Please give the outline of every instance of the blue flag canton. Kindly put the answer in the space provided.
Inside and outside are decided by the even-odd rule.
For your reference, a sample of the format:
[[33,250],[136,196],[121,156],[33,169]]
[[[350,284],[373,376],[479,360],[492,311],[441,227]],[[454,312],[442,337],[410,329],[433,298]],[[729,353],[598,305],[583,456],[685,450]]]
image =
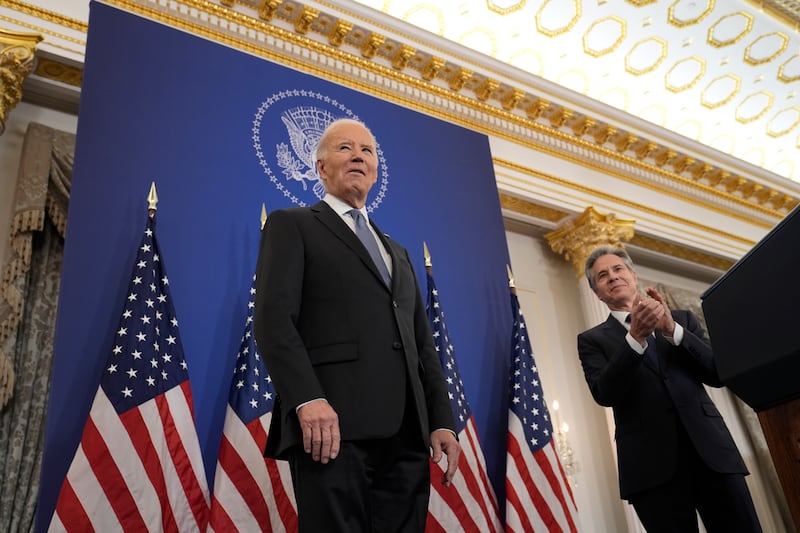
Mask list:
[[512,365],[510,379],[510,404],[512,412],[519,418],[522,424],[526,440],[531,450],[535,452],[545,446],[552,438],[553,431],[549,413],[544,400],[544,395],[526,327],[517,296],[512,293],[511,298],[512,311],[514,319],[512,337]]
[[188,379],[187,366],[178,331],[178,325],[169,289],[169,282],[159,250],[154,230],[155,225],[152,217],[148,217],[143,238],[138,249],[122,315],[115,336],[115,340],[101,379],[101,386],[118,413],[122,413],[159,395]]
[[448,387],[448,392],[456,422],[456,432],[460,433],[466,426],[471,414],[454,354],[454,348],[450,341],[444,318],[444,314],[432,275],[428,272],[427,277],[428,291],[426,309],[434,340],[436,350],[443,368]]
[[255,281],[255,275],[251,284],[247,315],[244,332],[236,360],[236,365],[229,397],[229,404],[242,421],[246,424],[272,410],[274,405],[275,391],[259,350],[256,345],[254,333]]

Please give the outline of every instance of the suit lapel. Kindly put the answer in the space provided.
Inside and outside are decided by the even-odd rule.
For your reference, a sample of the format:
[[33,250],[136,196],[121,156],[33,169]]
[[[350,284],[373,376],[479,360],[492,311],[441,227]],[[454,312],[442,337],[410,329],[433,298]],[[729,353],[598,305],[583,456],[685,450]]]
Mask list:
[[[325,201],[321,201],[311,207],[312,212],[314,212],[316,217],[353,252],[358,255],[364,265],[372,272],[375,277],[384,287],[386,286],[381,275],[362,242],[335,211]],[[382,239],[383,236],[374,224],[372,224]],[[384,245],[391,255],[391,248],[387,246],[384,239]]]
[[618,337],[621,331],[623,336],[625,335],[626,331],[625,327],[611,314],[609,314],[606,321],[604,322],[603,327],[607,335],[616,338]]

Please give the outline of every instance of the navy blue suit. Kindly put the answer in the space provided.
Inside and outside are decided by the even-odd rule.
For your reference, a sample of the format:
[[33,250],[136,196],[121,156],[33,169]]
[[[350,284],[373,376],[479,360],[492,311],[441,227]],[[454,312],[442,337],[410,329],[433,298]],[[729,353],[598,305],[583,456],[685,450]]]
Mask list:
[[[603,323],[578,335],[578,350],[587,383],[597,404],[613,408],[617,452],[620,495],[636,504],[638,496],[685,478],[685,487],[678,486],[672,494],[706,490],[696,487],[695,470],[707,471],[711,476],[733,474],[746,492],[740,495],[747,503],[751,500],[742,478],[748,471],[729,431],[703,385],[722,387],[716,371],[711,347],[696,317],[690,311],[672,311],[673,319],[685,329],[680,346],[674,345],[656,331],[655,344],[659,360],[658,365],[633,350],[625,340],[626,328],[612,315]],[[701,515],[707,528],[714,523],[714,516],[730,512],[724,508],[733,502],[712,501]],[[650,524],[650,530],[670,531],[669,527]],[[702,498],[714,500],[716,495],[706,493]],[[760,529],[745,527],[739,531],[756,531]]]

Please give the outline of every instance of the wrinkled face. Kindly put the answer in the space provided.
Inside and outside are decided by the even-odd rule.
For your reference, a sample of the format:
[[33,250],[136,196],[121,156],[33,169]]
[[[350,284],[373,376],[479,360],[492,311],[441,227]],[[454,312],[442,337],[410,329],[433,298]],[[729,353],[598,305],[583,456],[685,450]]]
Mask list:
[[324,183],[327,192],[357,208],[361,208],[366,202],[368,192],[377,179],[378,160],[374,141],[368,130],[361,125],[345,123],[337,125],[328,135],[325,149],[317,164],[318,172]]
[[638,292],[638,279],[636,273],[629,270],[621,258],[612,254],[599,256],[592,268],[592,272],[594,283],[594,290],[599,299],[607,304],[611,310],[630,310]]

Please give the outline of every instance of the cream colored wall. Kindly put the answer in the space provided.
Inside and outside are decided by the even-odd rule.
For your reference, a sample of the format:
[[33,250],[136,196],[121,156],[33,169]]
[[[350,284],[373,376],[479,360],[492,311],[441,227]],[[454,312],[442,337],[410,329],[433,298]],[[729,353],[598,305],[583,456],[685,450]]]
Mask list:
[[77,127],[77,116],[72,115],[21,102],[12,110],[7,118],[5,131],[0,137],[0,273],[4,263],[7,247],[18,173],[19,162],[24,136],[29,123],[36,122],[63,131],[74,133]]

